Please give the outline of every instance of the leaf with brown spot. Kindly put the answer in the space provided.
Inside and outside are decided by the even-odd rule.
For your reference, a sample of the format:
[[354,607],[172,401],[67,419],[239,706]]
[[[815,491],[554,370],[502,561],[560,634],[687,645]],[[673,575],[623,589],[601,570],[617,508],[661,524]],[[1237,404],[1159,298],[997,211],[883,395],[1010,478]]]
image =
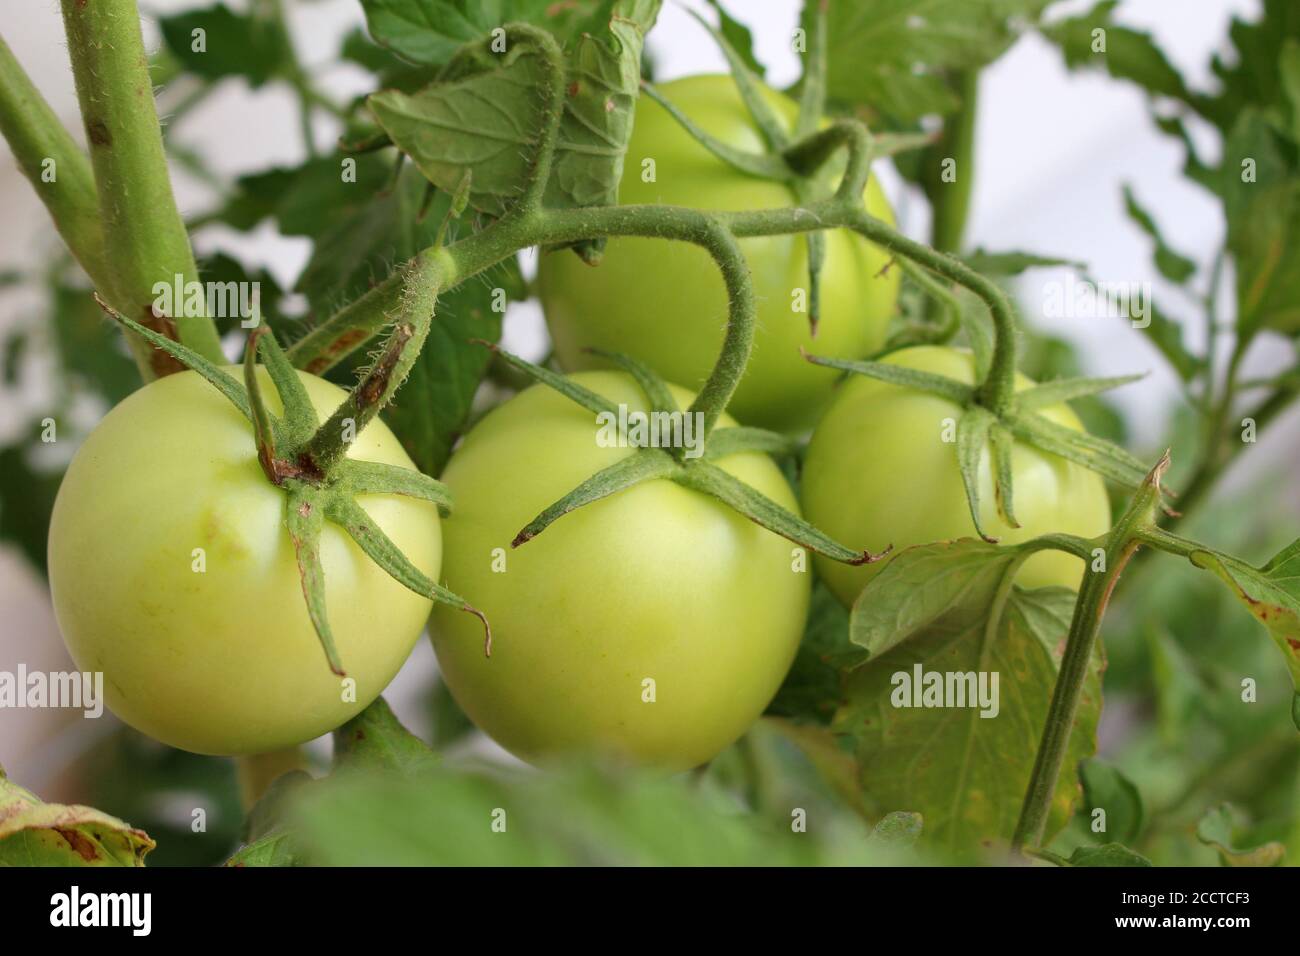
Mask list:
[[1258,569],[1230,556],[1206,550],[1192,552],[1188,557],[1194,566],[1211,571],[1225,582],[1253,615],[1264,625],[1283,654],[1291,674],[1293,685],[1292,718],[1300,730],[1300,539],[1298,539]]
[[144,831],[131,827],[123,821],[86,806],[43,803],[36,795],[12,782],[0,770],[0,866],[144,866],[143,858],[156,844]]

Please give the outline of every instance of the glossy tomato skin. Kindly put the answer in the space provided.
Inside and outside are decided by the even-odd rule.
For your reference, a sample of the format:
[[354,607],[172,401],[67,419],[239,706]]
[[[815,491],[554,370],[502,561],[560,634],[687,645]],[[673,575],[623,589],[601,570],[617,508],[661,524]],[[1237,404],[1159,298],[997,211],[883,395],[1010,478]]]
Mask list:
[[[896,548],[976,535],[957,464],[955,442],[944,441],[961,409],[944,398],[858,376],[847,378],[812,436],[802,474],[801,492],[806,516],[811,522],[847,545],[879,550],[891,544]],[[1109,504],[1102,479],[1093,471],[1017,441],[1013,451],[1013,505],[1021,528],[1010,528],[996,513],[991,461],[987,449],[980,467],[981,518],[987,533],[1009,545],[1055,531],[1092,538],[1110,528]],[[925,346],[901,350],[885,358],[888,363],[939,374],[971,384],[975,365],[969,352],[948,348]],[[1057,585],[1078,589],[1083,566],[1079,558],[1049,550],[1028,559],[1016,581],[1027,588]],[[818,572],[841,601],[849,606],[882,564],[857,568],[818,559]],[[1061,425],[1082,430],[1081,423],[1068,407],[1057,404],[1040,412]],[[1033,383],[1018,376],[1017,391]]]
[[[707,496],[662,479],[646,482],[566,514],[532,540],[512,551],[510,541],[537,514],[600,469],[629,454],[629,450],[597,446],[595,416],[547,387],[533,386],[486,416],[467,436],[442,475],[456,499],[455,517],[446,524],[444,572],[447,587],[466,589],[493,623],[493,656],[486,660],[463,616],[434,610],[431,632],[443,675],[455,698],[479,727],[517,756],[534,762],[565,753],[601,751],[675,770],[699,766],[741,735],[769,703],[793,660],[807,613],[810,573],[795,569],[791,545]],[[740,454],[720,460],[721,466],[792,510],[798,505],[778,468],[766,455]],[[629,377],[617,372],[585,372],[573,378],[614,402],[644,410],[644,397]],[[675,386],[673,393],[684,409],[692,396]]]
[[[698,389],[719,355],[728,312],[725,285],[712,258],[698,246],[656,239],[612,238],[598,267],[590,268],[568,249],[543,255],[539,267],[539,292],[559,361],[567,370],[601,367],[602,361],[581,351],[588,347],[624,352],[646,361],[668,379]],[[792,311],[792,290],[809,288],[806,238],[790,235],[740,239],[753,279],[758,306],[756,335],[751,361],[728,410],[743,423],[785,430],[810,429],[831,393],[837,374],[802,361],[799,346],[830,356],[858,359],[881,347],[897,297],[899,269],[884,270],[889,257],[877,247],[844,230],[826,231],[826,257],[820,281],[821,313],[817,338],[811,338],[807,312]],[[639,102],[619,193],[621,204],[661,203],[707,209],[734,210],[786,207],[799,203],[788,185],[739,173],[704,149],[657,103],[643,95]],[[763,143],[729,77],[705,75],[662,84],[662,92],[712,135],[735,147],[758,151]],[[874,177],[866,190],[867,209],[875,216],[892,224],[894,215]],[[796,110],[791,100],[772,92],[770,100],[788,120]],[[643,161],[654,160],[655,182],[642,181]]]
[[[326,523],[320,546],[330,621],[347,676],[356,681],[355,700],[345,702],[341,678],[331,672],[307,614],[293,546],[284,522],[285,494],[267,481],[258,464],[251,426],[231,404],[196,373],[187,371],[152,382],[116,406],[79,448],[60,487],[52,517],[49,541],[49,572],[55,615],[78,669],[103,672],[107,705],[123,721],[169,745],[203,754],[249,754],[295,745],[330,731],[363,709],[393,678],[421,633],[432,603],[404,588],[366,557],[340,527]],[[364,495],[356,500],[422,571],[437,579],[441,557],[440,521],[433,504],[392,495]],[[395,437],[381,421],[361,431],[348,451],[349,457],[415,468]],[[342,389],[302,371],[300,375],[321,421],[346,397]],[[273,413],[281,412],[274,389],[262,371],[262,390]],[[203,571],[195,571],[196,549],[202,549]]]

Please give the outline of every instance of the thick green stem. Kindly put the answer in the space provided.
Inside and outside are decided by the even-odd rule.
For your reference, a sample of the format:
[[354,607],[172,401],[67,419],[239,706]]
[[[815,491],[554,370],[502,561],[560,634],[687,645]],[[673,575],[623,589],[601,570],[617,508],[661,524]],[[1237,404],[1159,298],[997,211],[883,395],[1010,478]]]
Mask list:
[[223,360],[215,325],[207,315],[158,317],[154,308],[156,283],[197,282],[198,275],[190,243],[172,193],[135,0],[61,0],[75,83],[90,150],[99,202],[107,267],[112,284],[106,291],[123,313],[148,326],[169,333],[171,321],[181,342],[211,361]]
[[68,248],[97,286],[105,287],[109,273],[104,259],[103,236],[99,221],[99,206],[90,162],[32,83],[4,41],[0,37],[0,132],[8,143],[22,171],[46,207]]
[[1161,497],[1159,482],[1169,462],[1167,453],[1154,468],[1128,508],[1107,537],[1103,569],[1094,571],[1090,565],[1084,573],[1045,725],[1012,843],[1015,851],[1037,848],[1041,844],[1056,787],[1064,762],[1084,685],[1092,660],[1105,611],[1118,580],[1133,555],[1144,542],[1144,534],[1155,528],[1155,516]]
[[[941,139],[926,152],[925,188],[932,205],[932,245],[940,251],[956,254],[961,251],[974,183],[975,132],[979,71],[971,70],[958,75],[954,84],[962,104],[957,114],[947,117]],[[950,181],[944,180],[944,164],[948,159],[954,162],[954,178]]]

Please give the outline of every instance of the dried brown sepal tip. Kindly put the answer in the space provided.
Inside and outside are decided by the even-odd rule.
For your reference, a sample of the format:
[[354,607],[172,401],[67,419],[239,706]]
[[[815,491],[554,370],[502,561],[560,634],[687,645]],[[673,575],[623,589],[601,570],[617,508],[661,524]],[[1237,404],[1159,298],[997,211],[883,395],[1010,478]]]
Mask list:
[[886,548],[879,552],[874,554],[870,551],[864,550],[860,556],[855,558],[847,563],[853,566],[861,566],[875,563],[882,560],[892,553],[895,546],[891,543]]

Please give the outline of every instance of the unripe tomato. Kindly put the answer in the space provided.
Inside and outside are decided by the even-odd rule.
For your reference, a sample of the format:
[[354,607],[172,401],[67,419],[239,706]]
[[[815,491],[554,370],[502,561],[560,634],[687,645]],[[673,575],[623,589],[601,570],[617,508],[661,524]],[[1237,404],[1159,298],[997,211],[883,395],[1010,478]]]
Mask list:
[[[431,603],[395,581],[360,550],[342,529],[327,522],[320,543],[328,613],[342,662],[354,690],[331,671],[306,609],[294,547],[285,525],[286,495],[267,480],[258,464],[252,427],[225,397],[191,370],[159,379],[131,395],[108,414],[76,453],[59,490],[49,531],[49,579],[58,623],[78,669],[103,672],[108,707],[129,725],[175,747],[206,754],[249,754],[295,745],[330,731],[369,705],[397,673],[423,629]],[[432,503],[390,495],[364,495],[357,502],[423,572],[436,580],[441,558],[440,521]],[[347,452],[352,458],[415,468],[395,436],[377,420],[359,433]],[[334,411],[346,393],[320,378],[299,372],[321,421]],[[265,372],[260,372],[268,406],[279,415],[281,406]]]
[[[537,514],[593,474],[631,453],[629,449],[598,445],[595,415],[549,388],[534,385],[487,415],[466,437],[443,474],[457,505],[445,529],[445,584],[470,595],[493,623],[493,656],[486,660],[465,614],[434,612],[431,632],[444,677],[453,695],[477,725],[507,749],[528,761],[576,751],[608,751],[663,767],[683,770],[708,760],[742,734],[770,702],[792,661],[802,634],[811,584],[790,544],[710,497],[663,479],[644,482],[568,513],[516,550],[510,542]],[[792,511],[798,506],[781,472],[769,457],[748,452],[721,459],[719,465]],[[640,389],[622,372],[586,372],[573,377],[583,385],[635,411],[646,408]],[[674,386],[673,395],[684,409],[693,396]]]
[[[602,360],[581,351],[588,347],[624,352],[647,362],[667,379],[698,389],[719,356],[728,313],[726,288],[713,258],[698,246],[655,239],[611,238],[599,265],[591,269],[568,249],[543,255],[539,269],[539,292],[559,361],[567,370],[600,367]],[[820,321],[816,337],[811,337],[808,312],[793,310],[809,288],[806,237],[787,235],[741,239],[740,246],[750,267],[758,304],[753,355],[729,409],[743,423],[785,430],[810,429],[831,394],[837,373],[801,360],[800,345],[827,357],[860,358],[881,347],[896,300],[900,273],[896,266],[881,274],[890,258],[881,249],[844,230],[826,231],[826,256],[820,280]],[[621,204],[667,204],[716,210],[746,210],[799,205],[788,185],[739,172],[700,146],[658,103],[643,95],[639,100],[619,196]],[[763,143],[729,76],[704,75],[662,84],[661,91],[705,130],[733,147],[757,151]],[[868,212],[892,224],[894,215],[874,177],[865,192]],[[794,119],[796,104],[778,93],[768,98],[787,120]]]
[[[807,519],[839,541],[878,550],[892,543],[896,550],[915,545],[976,535],[957,462],[954,425],[962,409],[944,398],[853,374],[845,381],[812,437],[802,472],[802,497]],[[1014,514],[1022,527],[1012,529],[997,515],[991,457],[986,447],[979,476],[981,517],[985,532],[1009,545],[1054,531],[1093,538],[1110,528],[1109,504],[1103,481],[1094,471],[1017,441],[1012,456]],[[926,346],[901,350],[886,357],[885,362],[942,375],[967,383],[974,382],[974,362],[970,353],[950,348]],[[1016,581],[1026,588],[1059,585],[1077,589],[1084,566],[1079,558],[1057,551],[1045,551],[1028,558]],[[882,564],[853,567],[818,558],[817,571],[841,601],[849,605]],[[1060,425],[1082,431],[1082,424],[1066,405],[1055,405],[1038,411]],[[1017,391],[1034,383],[1018,375]]]

